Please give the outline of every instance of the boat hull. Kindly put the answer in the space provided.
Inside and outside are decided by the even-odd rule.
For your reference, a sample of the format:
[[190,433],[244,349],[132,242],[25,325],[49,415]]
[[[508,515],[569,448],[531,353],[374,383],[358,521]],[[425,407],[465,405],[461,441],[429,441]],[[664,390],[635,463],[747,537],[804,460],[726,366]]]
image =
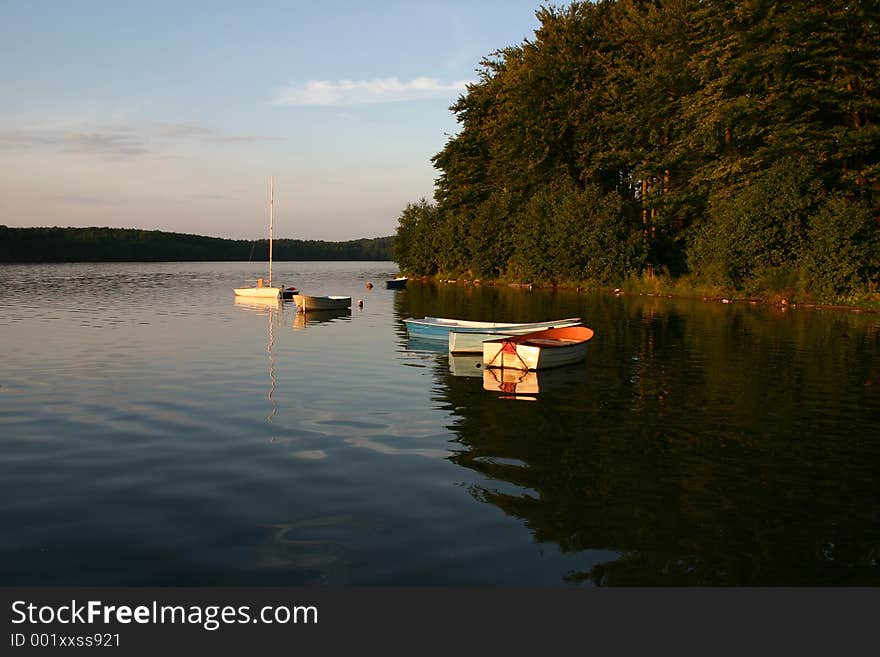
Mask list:
[[407,281],[409,279],[405,278],[399,278],[388,280],[386,280],[385,284],[387,289],[401,289],[406,287]]
[[278,287],[265,287],[258,287],[236,288],[234,290],[235,295],[241,297],[259,298],[263,299],[280,297],[282,293],[282,288]]
[[[428,340],[438,340],[448,342],[450,330],[460,333],[469,333],[493,335],[514,335],[547,329],[553,327],[575,326],[581,323],[581,318],[571,318],[532,323],[517,323],[485,322],[433,317],[425,317],[420,319],[410,318],[404,320],[410,337]],[[476,353],[480,352],[479,348]]]
[[333,310],[351,308],[351,298],[340,296],[322,296],[300,295],[294,295],[293,299],[299,309],[304,311],[315,310]]
[[527,334],[536,331],[577,325],[565,323],[555,323],[553,324],[543,325],[537,328],[506,330],[494,332],[467,332],[455,330],[448,332],[448,346],[450,354],[483,354],[483,343],[488,340]]
[[534,332],[523,335],[494,339],[483,342],[483,362],[485,367],[504,368],[523,370],[538,370],[552,368],[579,362],[585,359],[587,343],[595,334],[591,329],[584,327],[567,327]]

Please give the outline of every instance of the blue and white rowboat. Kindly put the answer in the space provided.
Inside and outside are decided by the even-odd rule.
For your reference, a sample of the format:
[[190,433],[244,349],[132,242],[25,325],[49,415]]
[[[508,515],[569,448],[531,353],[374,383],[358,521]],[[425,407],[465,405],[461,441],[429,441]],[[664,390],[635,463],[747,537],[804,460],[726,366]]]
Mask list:
[[581,318],[571,318],[531,323],[514,323],[488,322],[432,317],[425,317],[420,319],[412,318],[404,319],[410,337],[425,340],[435,340],[448,342],[450,330],[459,333],[500,334],[517,335],[552,328],[558,328],[577,325],[581,323]]

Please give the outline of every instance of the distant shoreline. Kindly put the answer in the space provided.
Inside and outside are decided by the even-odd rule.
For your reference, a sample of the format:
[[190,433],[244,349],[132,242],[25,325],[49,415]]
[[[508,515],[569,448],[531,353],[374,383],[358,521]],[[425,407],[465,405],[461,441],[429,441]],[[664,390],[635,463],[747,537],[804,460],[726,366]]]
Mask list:
[[[77,228],[67,227],[11,228],[0,225],[0,263],[105,262],[264,261],[268,260],[268,240],[239,240],[161,231],[102,227]],[[392,261],[392,236],[332,242],[317,240],[273,239],[273,261]]]

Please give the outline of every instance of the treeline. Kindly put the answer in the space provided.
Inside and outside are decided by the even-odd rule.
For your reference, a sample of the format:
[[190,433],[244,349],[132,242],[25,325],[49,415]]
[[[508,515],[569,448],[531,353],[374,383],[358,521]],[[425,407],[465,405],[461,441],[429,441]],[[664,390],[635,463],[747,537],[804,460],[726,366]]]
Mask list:
[[[111,261],[243,261],[268,259],[268,240],[235,240],[169,232],[111,228],[10,228],[0,225],[0,262],[88,262]],[[392,236],[336,242],[308,240],[273,239],[273,259],[278,261],[331,260],[392,260]]]
[[586,281],[613,286],[649,273],[756,294],[777,290],[803,298],[827,300],[877,291],[880,273],[880,2],[843,0],[785,2],[706,0],[610,0],[540,8],[534,39],[500,50],[481,62],[478,79],[452,107],[461,129],[432,160],[439,172],[433,201],[409,204],[400,216],[394,255],[402,270],[417,275],[444,273],[534,282]]

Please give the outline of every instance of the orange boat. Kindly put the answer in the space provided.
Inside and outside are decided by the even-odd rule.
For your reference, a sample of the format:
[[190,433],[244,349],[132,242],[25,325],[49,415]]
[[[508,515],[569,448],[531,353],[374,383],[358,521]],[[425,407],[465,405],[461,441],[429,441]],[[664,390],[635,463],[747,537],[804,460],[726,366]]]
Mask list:
[[585,359],[587,342],[594,336],[594,331],[588,327],[577,326],[543,330],[517,336],[509,336],[483,342],[483,364],[487,367],[509,368],[524,370],[540,370],[575,363]]

